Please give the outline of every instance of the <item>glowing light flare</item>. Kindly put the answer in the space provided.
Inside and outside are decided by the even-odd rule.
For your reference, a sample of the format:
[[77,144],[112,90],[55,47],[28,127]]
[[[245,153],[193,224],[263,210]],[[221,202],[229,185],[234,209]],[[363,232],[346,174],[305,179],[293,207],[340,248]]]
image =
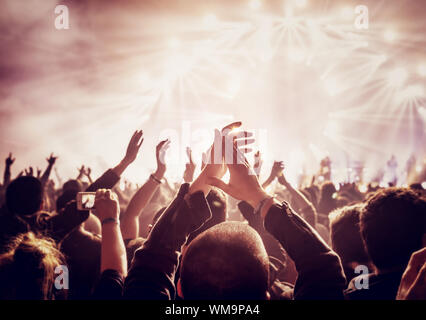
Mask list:
[[421,184],[423,189],[425,189],[426,191],[426,180],[425,182],[421,182],[423,183]]
[[420,64],[417,68],[417,72],[419,76],[424,77],[426,77],[426,64]]
[[287,51],[287,55],[288,59],[295,62],[299,62],[299,63],[304,61],[306,57],[306,54],[303,49],[294,47],[292,48],[288,48]]
[[167,42],[167,46],[171,49],[177,49],[181,47],[181,43],[180,39],[176,38],[177,37],[174,37],[170,38]]
[[203,18],[203,23],[204,27],[210,29],[216,27],[218,24],[218,20],[216,16],[217,15],[211,14],[206,14]]
[[406,88],[397,94],[397,101],[401,102],[402,101],[407,101],[412,100],[416,98],[423,97],[425,93],[424,88],[422,85],[411,85]]
[[306,7],[308,1],[306,0],[293,0],[294,3],[297,7],[302,8]]
[[233,78],[232,78],[227,81],[226,90],[226,92],[229,98],[233,98],[240,90],[241,86],[241,80],[237,77]]
[[336,79],[329,78],[325,78],[327,79],[324,79],[324,87],[329,96],[333,97],[337,95],[337,94],[341,92],[341,87],[337,81]]
[[249,7],[253,10],[257,10],[262,6],[262,2],[259,0],[251,0],[249,3]]
[[394,31],[390,29],[388,30],[386,30],[384,34],[384,38],[387,42],[392,43],[397,40],[397,33]]
[[181,76],[188,72],[191,68],[193,63],[191,57],[189,57],[182,53],[177,53],[169,56],[166,61],[164,65],[165,71],[168,76],[173,78]]
[[362,183],[359,187],[359,191],[362,193],[366,193],[368,190],[368,189],[367,185],[363,184]]
[[395,87],[399,87],[403,85],[406,81],[408,77],[408,73],[406,69],[400,67],[395,69],[390,72],[389,72],[387,80],[389,85]]
[[340,17],[345,20],[348,20],[353,19],[354,15],[354,9],[351,7],[348,6],[346,7],[341,8],[340,13]]

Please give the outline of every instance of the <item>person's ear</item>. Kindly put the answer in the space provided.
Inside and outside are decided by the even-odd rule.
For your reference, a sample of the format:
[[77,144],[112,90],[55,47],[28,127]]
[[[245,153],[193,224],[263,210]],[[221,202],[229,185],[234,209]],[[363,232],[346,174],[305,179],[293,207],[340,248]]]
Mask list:
[[177,284],[177,293],[179,297],[183,299],[184,298],[183,295],[181,285],[181,280],[179,277]]

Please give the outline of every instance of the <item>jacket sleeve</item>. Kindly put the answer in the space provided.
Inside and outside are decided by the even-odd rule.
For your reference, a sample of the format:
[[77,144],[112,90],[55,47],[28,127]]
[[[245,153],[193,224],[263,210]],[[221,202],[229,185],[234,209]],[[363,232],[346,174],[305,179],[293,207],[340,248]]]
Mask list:
[[180,189],[177,196],[168,207],[156,223],[143,246],[136,251],[127,277],[125,281],[125,286],[124,295],[126,299],[146,299],[150,300],[175,299],[175,292],[174,277],[177,269],[181,248],[185,243],[190,233],[202,226],[204,222],[211,218],[211,212],[203,193],[199,192],[194,193],[186,201],[185,198],[189,188],[189,184],[183,184]]
[[282,205],[272,205],[265,218],[265,228],[281,243],[283,247],[295,263],[298,275],[294,290],[294,299],[343,299],[343,291],[346,286],[346,279],[343,273],[340,259],[337,254],[332,251],[311,226],[289,207],[284,201]]
[[112,169],[108,169],[105,173],[90,185],[85,191],[88,192],[94,192],[97,190],[102,188],[109,189],[113,188],[116,183],[120,180],[120,178]]
[[101,275],[99,282],[96,287],[93,294],[93,299],[98,300],[117,300],[122,299],[123,287],[124,287],[123,280],[123,276],[119,274],[116,270],[109,269],[104,271]]

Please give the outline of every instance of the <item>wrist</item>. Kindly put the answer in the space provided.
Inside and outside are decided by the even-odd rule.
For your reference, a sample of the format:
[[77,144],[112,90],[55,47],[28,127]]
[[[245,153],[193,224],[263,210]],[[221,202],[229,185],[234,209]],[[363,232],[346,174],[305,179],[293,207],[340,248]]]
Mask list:
[[107,226],[112,226],[114,227],[119,225],[119,219],[116,217],[106,217],[108,218],[103,218],[101,221],[102,228],[106,227]]
[[271,197],[262,189],[261,189],[251,195],[248,200],[246,200],[253,208],[257,208],[261,202],[263,200],[268,197]]
[[161,180],[164,176],[165,170],[160,170],[162,169],[157,168],[157,170],[153,173],[154,177],[158,179],[159,180]]

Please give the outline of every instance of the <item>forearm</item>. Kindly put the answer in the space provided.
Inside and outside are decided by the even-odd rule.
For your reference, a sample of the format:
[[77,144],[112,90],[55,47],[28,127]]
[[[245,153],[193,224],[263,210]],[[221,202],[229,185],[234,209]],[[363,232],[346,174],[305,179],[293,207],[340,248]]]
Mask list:
[[159,186],[158,182],[151,178],[149,178],[145,184],[140,188],[132,198],[128,204],[127,209],[122,218],[121,227],[123,239],[134,239],[138,236],[139,232],[139,216],[144,208],[149,202]]
[[343,270],[338,256],[330,249],[313,228],[296,213],[285,203],[281,205],[275,203],[268,209],[265,219],[265,228],[269,232],[278,240],[295,263],[298,274],[295,290],[295,299],[324,299],[328,298],[339,299],[343,297],[343,291],[346,286],[346,280],[343,274]]
[[120,177],[113,169],[110,169],[105,172],[94,182],[84,191],[89,192],[94,192],[99,189],[103,188],[108,189],[112,189],[117,182],[119,181]]
[[177,196],[168,207],[156,224],[152,230],[147,240],[142,247],[136,251],[125,285],[125,296],[134,299],[173,299],[175,295],[174,278],[179,259],[181,248],[186,241],[189,234],[201,226],[205,221],[211,217],[211,213],[204,196],[199,192],[193,195],[187,200],[184,199],[189,189],[189,184],[183,184],[180,189]]
[[42,185],[45,186],[50,176],[52,168],[53,168],[53,164],[51,164],[49,163],[41,178],[40,179]]
[[123,240],[121,235],[120,228],[117,223],[107,223],[102,226],[102,235],[101,258],[101,272],[111,269],[111,270],[115,270],[122,275],[126,277],[127,271],[127,263],[126,252]]
[[296,189],[294,189],[288,182],[285,186],[291,195],[292,199],[294,203],[293,205],[301,209],[308,207],[308,206],[312,206],[312,203],[308,200],[306,198],[301,192]]
[[267,180],[262,184],[262,188],[264,188],[264,189],[268,187],[274,180],[275,178],[271,176],[269,176]]
[[119,178],[126,169],[129,165],[130,163],[124,159],[119,163],[119,164],[115,166],[112,170]]
[[10,165],[7,165],[6,163],[4,174],[3,186],[6,187],[8,187],[6,186],[10,183],[11,175],[11,170]]

